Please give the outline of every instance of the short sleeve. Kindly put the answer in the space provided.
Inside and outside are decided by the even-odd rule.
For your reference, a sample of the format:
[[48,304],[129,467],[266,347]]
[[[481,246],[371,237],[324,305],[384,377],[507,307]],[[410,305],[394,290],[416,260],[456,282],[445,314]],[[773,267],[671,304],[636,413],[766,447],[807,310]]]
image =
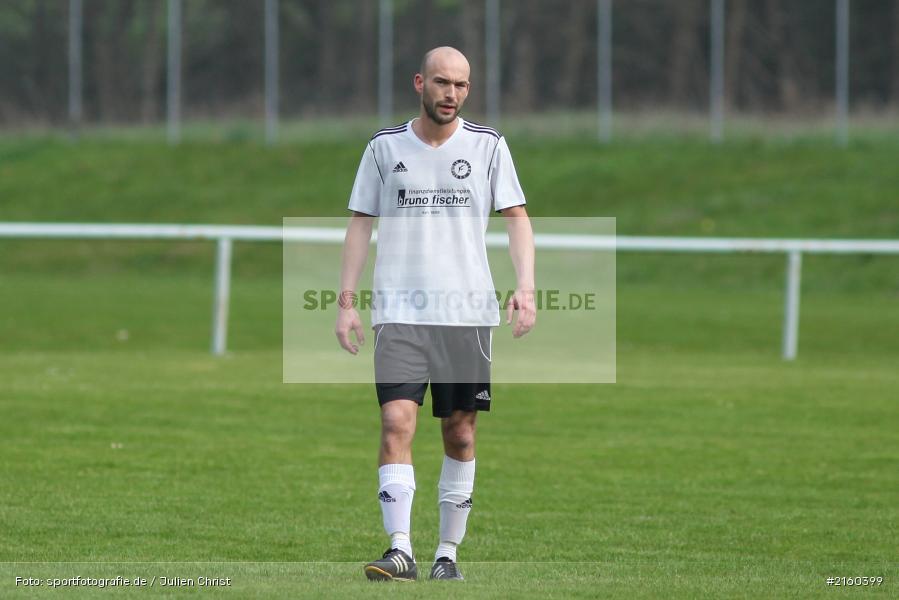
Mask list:
[[358,169],[347,209],[378,217],[380,210],[380,195],[382,184],[382,177],[370,143],[365,150]]
[[498,211],[515,206],[524,205],[526,202],[523,191],[520,185],[510,151],[503,136],[498,140],[490,168],[490,181],[494,210]]

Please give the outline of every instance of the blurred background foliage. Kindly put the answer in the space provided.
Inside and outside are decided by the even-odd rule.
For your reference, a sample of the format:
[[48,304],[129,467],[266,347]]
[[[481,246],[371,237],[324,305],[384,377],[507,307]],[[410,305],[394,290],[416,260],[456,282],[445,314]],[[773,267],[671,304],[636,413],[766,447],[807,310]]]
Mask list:
[[[726,16],[726,96],[730,112],[814,114],[829,110],[833,103],[835,2],[829,0],[728,0]],[[286,118],[376,114],[378,0],[280,0],[281,112]],[[521,0],[501,3],[502,106],[505,114],[593,108],[596,101],[596,38],[597,4],[595,0]],[[708,3],[704,0],[631,0],[613,2],[614,95],[616,110],[659,109],[683,112],[708,110]],[[166,0],[84,0],[84,119],[97,123],[154,123],[165,117]],[[184,3],[183,44],[184,115],[189,118],[257,117],[263,112],[263,2],[240,0],[189,0]],[[68,2],[61,0],[18,0],[0,3],[0,126],[62,123],[66,120]],[[415,97],[407,91],[422,52],[436,45],[451,44],[461,48],[471,60],[475,85],[468,110],[477,115],[484,112],[484,0],[394,0],[395,109],[400,113],[415,108]],[[894,110],[899,104],[899,0],[851,0],[851,91],[854,110]]]

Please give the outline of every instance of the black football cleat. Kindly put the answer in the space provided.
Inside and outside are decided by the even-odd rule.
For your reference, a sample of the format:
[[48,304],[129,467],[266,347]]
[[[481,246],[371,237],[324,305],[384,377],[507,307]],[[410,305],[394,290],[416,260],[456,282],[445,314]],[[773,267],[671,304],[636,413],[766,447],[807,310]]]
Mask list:
[[398,549],[388,549],[381,559],[369,563],[363,568],[368,579],[374,581],[415,581],[417,578],[417,567],[413,559],[403,551]]
[[464,580],[464,579],[456,563],[447,557],[441,557],[436,560],[431,570],[430,575],[430,580]]

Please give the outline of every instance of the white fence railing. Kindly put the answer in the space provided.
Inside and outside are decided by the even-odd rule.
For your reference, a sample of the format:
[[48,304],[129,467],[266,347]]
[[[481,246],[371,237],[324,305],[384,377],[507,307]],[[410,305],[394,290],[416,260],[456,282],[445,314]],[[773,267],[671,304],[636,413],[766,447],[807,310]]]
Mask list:
[[[263,242],[293,241],[297,242],[338,244],[343,242],[345,231],[339,228],[196,225],[41,223],[0,223],[0,238],[156,240],[160,239],[207,240],[217,242],[211,352],[217,356],[226,352],[230,288],[232,247],[234,241]],[[785,360],[793,360],[797,355],[798,341],[799,308],[802,254],[899,254],[899,240],[840,240],[660,237],[542,234],[537,233],[534,238],[538,249],[554,249],[716,253],[784,253],[787,259],[782,346],[782,355]],[[487,234],[487,246],[500,247],[508,245],[506,234]]]

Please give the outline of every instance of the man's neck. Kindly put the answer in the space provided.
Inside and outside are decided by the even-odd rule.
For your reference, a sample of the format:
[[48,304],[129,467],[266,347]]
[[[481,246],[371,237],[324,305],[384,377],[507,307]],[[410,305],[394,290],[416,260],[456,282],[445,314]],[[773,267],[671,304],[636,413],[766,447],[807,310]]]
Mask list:
[[455,132],[459,125],[459,117],[444,125],[439,124],[434,121],[422,111],[419,117],[412,122],[412,129],[416,136],[426,144],[434,147],[438,147],[448,140]]

